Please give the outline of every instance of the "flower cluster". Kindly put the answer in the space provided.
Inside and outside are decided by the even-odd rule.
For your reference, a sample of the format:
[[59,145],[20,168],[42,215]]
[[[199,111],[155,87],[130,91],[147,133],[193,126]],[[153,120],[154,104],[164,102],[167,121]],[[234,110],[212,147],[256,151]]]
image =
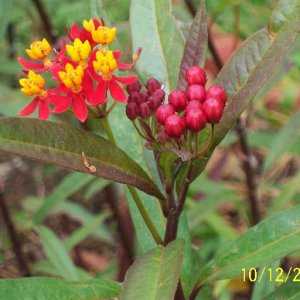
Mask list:
[[[66,31],[71,44],[67,44],[63,41],[61,49],[59,52],[52,50],[50,45],[46,39],[33,42],[26,51],[27,55],[32,59],[32,62],[19,57],[19,63],[25,68],[24,72],[28,77],[20,79],[21,91],[28,96],[35,96],[31,103],[20,112],[20,116],[26,116],[32,114],[38,106],[40,119],[48,119],[50,111],[50,105],[53,106],[52,113],[61,113],[71,108],[75,116],[82,122],[86,120],[89,106],[104,105],[107,101],[107,96],[108,92],[115,101],[122,102],[127,102],[127,95],[120,84],[128,85],[136,80],[136,76],[119,77],[115,74],[117,70],[128,69],[132,68],[139,57],[141,49],[139,49],[133,57],[133,63],[127,64],[120,61],[120,50],[110,51],[108,45],[115,41],[116,28],[107,27],[104,22],[94,18],[88,21],[84,20],[82,29],[75,23]],[[45,88],[46,83],[41,73],[50,72],[53,78],[57,82],[57,86],[53,88]]]
[[[219,122],[222,117],[227,98],[225,91],[221,86],[212,86],[207,91],[205,87],[207,79],[206,72],[200,67],[194,66],[187,69],[186,76],[187,87],[185,90],[175,89],[168,96],[168,101],[164,104],[164,93],[161,85],[157,80],[152,78],[147,81],[147,91],[141,92],[141,84],[137,80],[126,88],[130,95],[126,110],[128,118],[133,121],[139,133],[148,140],[148,145],[156,142],[166,144],[175,144],[177,148],[193,151],[197,148],[198,139],[197,135],[207,124],[211,125],[213,130],[214,124]],[[137,119],[139,124],[135,123]]]

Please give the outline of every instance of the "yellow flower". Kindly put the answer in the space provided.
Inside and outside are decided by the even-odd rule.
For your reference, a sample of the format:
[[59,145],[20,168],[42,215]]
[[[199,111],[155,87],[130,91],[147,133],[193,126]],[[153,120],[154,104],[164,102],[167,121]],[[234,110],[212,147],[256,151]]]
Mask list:
[[48,41],[45,38],[41,41],[37,41],[33,42],[30,46],[30,49],[26,49],[26,52],[30,58],[35,59],[43,59],[48,55],[49,55],[51,51],[51,47]]
[[90,31],[95,30],[95,25],[93,19],[88,20],[90,21],[84,20],[83,22],[83,26],[88,32],[92,32]]
[[23,78],[19,80],[20,85],[22,86],[21,90],[24,94],[28,96],[37,95],[43,96],[45,92],[43,89],[45,85],[45,81],[43,77],[40,75],[32,71],[29,71],[27,78]]
[[63,82],[66,87],[71,89],[74,91],[72,92],[77,92],[81,91],[82,77],[83,79],[84,72],[82,66],[78,65],[75,69],[71,64],[67,63],[65,68],[66,72],[63,71],[59,71],[58,74],[60,78]]
[[96,29],[98,30],[91,30],[92,37],[94,41],[103,45],[109,44],[113,42],[115,38],[116,33],[116,29],[115,27],[111,28],[104,26],[100,26]]
[[113,55],[113,51],[109,51],[105,54],[100,51],[97,51],[96,55],[96,59],[93,63],[94,70],[102,73],[104,81],[105,80],[109,80],[111,77],[111,75],[117,67],[117,63]]
[[69,55],[73,61],[81,63],[84,63],[85,61],[88,57],[91,51],[91,47],[88,40],[86,40],[83,44],[82,41],[80,39],[76,38],[73,44],[74,45],[67,45],[66,48]]

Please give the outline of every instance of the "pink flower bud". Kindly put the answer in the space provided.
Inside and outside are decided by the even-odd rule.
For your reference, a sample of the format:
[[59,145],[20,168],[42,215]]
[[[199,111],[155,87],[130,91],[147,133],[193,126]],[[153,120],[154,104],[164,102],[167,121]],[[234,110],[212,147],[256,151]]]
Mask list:
[[161,88],[161,83],[157,80],[154,78],[150,78],[147,82],[146,87],[149,93],[153,94],[155,91]]
[[203,104],[203,110],[209,122],[213,124],[219,122],[222,116],[224,108],[224,106],[222,102],[214,98],[208,98]]
[[197,66],[192,66],[194,67],[190,67],[186,72],[186,80],[188,84],[189,85],[198,84],[204,86],[205,86],[207,78],[206,75],[206,73],[201,67]]
[[164,126],[166,119],[170,116],[175,115],[175,110],[173,106],[169,104],[163,104],[159,106],[156,112],[156,117],[159,123],[163,124]]
[[190,130],[194,132],[197,132],[204,128],[207,122],[207,120],[206,116],[202,110],[198,109],[190,109],[185,118],[186,123],[186,127]]
[[161,89],[157,89],[152,95],[152,97],[156,97],[157,98],[162,102],[163,102],[165,96],[165,92]]
[[140,84],[139,80],[137,80],[132,83],[128,85],[127,85],[126,89],[129,94],[131,94],[133,92],[140,92],[141,88],[141,84]]
[[189,101],[196,100],[202,102],[205,100],[206,92],[204,87],[200,85],[194,84],[195,85],[190,85],[186,90],[186,96]]
[[139,92],[135,91],[133,91],[133,92],[129,94],[128,101],[128,102],[132,102],[139,103],[140,97],[140,96]]
[[144,102],[140,104],[139,107],[140,111],[139,113],[140,117],[145,119],[149,117],[150,117],[151,113],[151,110],[149,106],[148,102]]
[[138,105],[134,102],[129,102],[126,107],[126,114],[127,116],[130,120],[134,120],[139,114],[139,109]]
[[213,86],[208,89],[206,96],[207,100],[209,98],[214,98],[221,101],[225,106],[225,104],[227,100],[227,96],[222,86]]
[[187,106],[185,110],[185,114],[188,114],[190,110],[196,109],[200,110],[198,109],[202,109],[202,105],[199,101],[195,100],[191,101],[190,101]]
[[149,106],[152,111],[155,111],[161,104],[161,100],[160,102],[159,98],[154,97],[150,96],[150,99],[148,103],[149,103]]
[[173,91],[169,94],[169,95],[168,99],[169,103],[173,105],[175,109],[175,110],[179,112],[184,110],[187,104],[187,100],[185,94],[185,92],[181,90],[177,89]]
[[148,101],[149,99],[149,95],[147,91],[143,91],[145,92],[140,93],[140,96],[137,102],[138,103],[140,104]]
[[174,138],[178,138],[183,134],[185,127],[185,123],[184,119],[176,115],[172,115],[167,118],[165,122],[165,132],[169,137]]

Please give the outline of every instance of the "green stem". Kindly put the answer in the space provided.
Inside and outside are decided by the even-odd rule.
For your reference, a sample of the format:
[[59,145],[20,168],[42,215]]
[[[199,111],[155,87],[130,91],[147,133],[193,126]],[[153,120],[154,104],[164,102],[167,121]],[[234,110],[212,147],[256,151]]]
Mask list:
[[136,190],[136,189],[131,186],[128,186],[128,188],[136,205],[144,220],[144,221],[148,228],[150,232],[157,244],[163,244],[161,237],[153,223],[146,210]]
[[116,141],[114,135],[112,131],[109,123],[107,118],[104,117],[99,119],[101,123],[102,128],[106,134],[109,141],[114,144],[116,145]]
[[[163,242],[157,230],[147,212],[136,190],[136,189],[131,186],[127,185],[128,188],[137,207],[147,227],[157,244],[163,244]],[[107,136],[110,142],[116,145],[116,141],[107,118],[102,118],[100,119],[101,125]]]

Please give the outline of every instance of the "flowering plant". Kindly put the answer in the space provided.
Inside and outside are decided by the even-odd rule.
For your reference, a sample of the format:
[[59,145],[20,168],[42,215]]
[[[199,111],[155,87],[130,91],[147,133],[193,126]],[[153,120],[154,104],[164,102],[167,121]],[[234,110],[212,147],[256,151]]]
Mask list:
[[[248,38],[237,50],[222,68],[213,83],[204,65],[209,37],[205,1],[201,0],[188,35],[184,38],[176,21],[171,14],[171,1],[143,1],[132,0],[130,17],[133,45],[136,50],[130,63],[121,62],[121,50],[112,50],[112,44],[116,41],[117,29],[109,26],[101,19],[84,20],[81,27],[74,23],[67,31],[67,37],[62,39],[58,49],[53,49],[46,39],[33,42],[26,51],[30,59],[21,57],[18,60],[23,69],[20,84],[22,93],[33,98],[18,114],[23,117],[30,116],[38,109],[38,118],[0,117],[0,150],[28,157],[119,183],[124,184],[124,194],[128,200],[141,254],[123,275],[124,283],[100,279],[81,281],[81,274],[74,265],[63,246],[61,264],[67,264],[66,276],[57,256],[46,253],[65,279],[40,278],[3,282],[4,290],[17,296],[13,299],[20,299],[20,290],[24,289],[23,299],[34,299],[30,284],[41,289],[41,299],[103,299],[117,297],[122,300],[143,299],[182,300],[206,299],[206,290],[210,291],[217,280],[235,278],[243,268],[255,268],[283,257],[295,249],[288,245],[274,250],[273,244],[295,233],[297,210],[275,217],[283,223],[288,215],[292,221],[273,235],[268,231],[268,219],[259,223],[255,208],[255,201],[250,197],[251,223],[255,225],[211,259],[209,248],[200,260],[191,241],[185,211],[190,186],[204,170],[213,152],[236,122],[241,122],[240,116],[256,93],[273,73],[275,68],[293,44],[300,31],[300,0],[279,0],[266,27]],[[43,241],[55,240],[55,247],[61,244],[49,229],[41,227],[40,232]],[[66,124],[63,113],[70,111],[79,122],[72,126]],[[152,2],[157,2],[163,14],[155,13],[155,6]],[[39,213],[37,224],[43,219],[43,212]],[[147,37],[148,31],[155,35],[153,39]],[[52,112],[55,121],[48,121]],[[124,243],[133,252],[134,246]],[[46,292],[48,288],[53,292],[49,297]],[[13,284],[19,288],[15,291],[11,288]],[[266,238],[257,239],[257,233]],[[120,231],[126,231],[120,223]],[[146,6],[151,2],[154,7]]]

